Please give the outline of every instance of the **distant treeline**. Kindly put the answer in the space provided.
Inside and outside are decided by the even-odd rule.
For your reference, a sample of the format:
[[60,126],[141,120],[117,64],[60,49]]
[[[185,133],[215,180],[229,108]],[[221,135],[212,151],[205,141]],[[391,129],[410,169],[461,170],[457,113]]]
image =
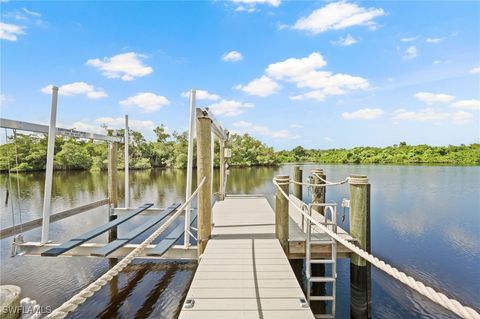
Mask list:
[[276,153],[277,159],[280,163],[293,162],[307,162],[330,163],[357,164],[437,164],[460,165],[480,165],[480,144],[476,143],[475,144],[455,146],[454,145],[444,146],[412,145],[408,145],[404,142],[400,142],[400,144],[386,147],[357,147],[350,149],[334,149],[324,150],[306,149],[299,146],[290,151],[281,151]]
[[[305,162],[358,164],[411,164],[416,163],[462,165],[480,165],[480,144],[439,147],[424,145],[409,146],[404,141],[399,144],[383,148],[369,147],[358,147],[351,149],[338,149],[322,150],[306,149],[300,146],[288,151],[274,152],[273,148],[247,134],[231,134],[229,144],[232,151],[232,156],[229,162],[230,166],[268,166],[282,163]],[[159,167],[185,168],[187,164],[187,149],[188,143],[187,132],[168,134],[163,125],[154,129],[156,139],[148,142],[141,133],[133,130],[130,133],[131,138],[129,150],[130,158],[129,167],[133,169],[145,169]],[[107,169],[108,159],[107,143],[88,140],[78,140],[71,138],[56,137],[54,166],[58,170],[102,170]],[[47,138],[43,135],[35,135],[17,134],[16,141],[10,136],[7,143],[0,146],[0,171],[14,170],[27,171],[45,170],[47,147]],[[123,150],[123,144],[119,144],[117,163],[120,169],[124,169]],[[219,146],[216,142],[215,165],[219,164],[218,155]],[[123,135],[124,130],[117,130],[117,135]]]

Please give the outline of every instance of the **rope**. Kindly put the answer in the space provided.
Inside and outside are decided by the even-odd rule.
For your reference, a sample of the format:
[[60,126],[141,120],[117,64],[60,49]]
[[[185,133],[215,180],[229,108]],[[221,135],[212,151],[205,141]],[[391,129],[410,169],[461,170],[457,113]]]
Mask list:
[[451,311],[462,318],[469,319],[480,319],[480,314],[471,308],[463,305],[456,300],[452,299],[428,286],[425,286],[422,282],[418,281],[395,268],[381,260],[344,239],[317,221],[307,214],[291,200],[287,193],[279,185],[285,185],[289,182],[278,183],[274,178],[273,182],[287,200],[301,213],[315,225],[341,244],[373,265],[404,284],[436,303]]
[[90,297],[99,290],[117,275],[140,254],[144,251],[144,249],[156,239],[183,211],[187,205],[196,195],[205,182],[206,178],[204,177],[197,188],[181,207],[180,206],[175,214],[174,214],[153,233],[144,241],[113,267],[94,282],[75,295],[55,310],[45,318],[52,319],[57,319],[64,318],[71,312],[75,310],[78,306],[82,304]]
[[324,179],[318,174],[316,172],[312,172],[313,175],[322,181],[326,184],[330,185],[331,186],[344,184],[349,181],[349,179],[352,177],[348,177],[343,180],[338,182],[334,182],[328,181]]

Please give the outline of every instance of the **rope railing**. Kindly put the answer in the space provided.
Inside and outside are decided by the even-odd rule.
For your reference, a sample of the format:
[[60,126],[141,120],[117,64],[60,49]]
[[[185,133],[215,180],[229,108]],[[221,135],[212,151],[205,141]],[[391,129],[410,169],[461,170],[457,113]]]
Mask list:
[[278,183],[274,178],[273,183],[281,193],[293,206],[297,210],[306,218],[331,237],[351,251],[364,259],[376,267],[432,301],[437,304],[451,311],[462,318],[469,319],[480,319],[480,314],[475,310],[462,304],[456,300],[448,297],[444,294],[436,291],[432,288],[413,278],[395,268],[369,253],[349,242],[332,231],[304,212],[289,196],[280,186],[281,185],[289,184],[289,181]]
[[95,281],[57,308],[45,318],[52,319],[56,319],[65,318],[69,313],[73,311],[79,306],[116,276],[141,253],[143,252],[146,247],[150,244],[178,217],[197,194],[200,189],[205,183],[206,177],[204,177],[199,184],[196,189],[191,195],[177,210],[173,215],[154,232],[144,241],[113,267]]

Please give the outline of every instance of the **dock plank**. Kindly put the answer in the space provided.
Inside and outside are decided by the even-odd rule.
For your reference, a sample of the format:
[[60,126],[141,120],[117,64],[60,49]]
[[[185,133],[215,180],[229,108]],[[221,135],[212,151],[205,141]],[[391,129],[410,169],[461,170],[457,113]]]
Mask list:
[[239,197],[228,197],[223,201],[217,202],[213,209],[213,224],[212,235],[201,258],[189,290],[186,300],[193,300],[193,307],[189,308],[184,306],[180,314],[180,319],[215,318],[314,318],[310,308],[301,302],[305,297],[279,241],[275,237],[275,217],[272,209],[264,197],[237,196]]

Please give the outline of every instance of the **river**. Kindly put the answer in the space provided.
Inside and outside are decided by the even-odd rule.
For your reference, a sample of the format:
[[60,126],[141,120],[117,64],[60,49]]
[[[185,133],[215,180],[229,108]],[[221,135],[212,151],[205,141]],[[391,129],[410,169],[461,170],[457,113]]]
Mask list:
[[[302,165],[305,179],[311,168],[323,167],[329,180],[340,180],[353,173],[368,175],[371,185],[371,245],[373,254],[438,290],[480,311],[480,167],[424,166],[338,165]],[[137,259],[134,264],[119,275],[117,285],[106,285],[68,318],[172,318],[177,317],[195,270],[195,264],[186,262],[165,262],[149,259]],[[42,305],[56,307],[105,272],[110,261],[98,258],[74,257],[70,258],[10,257],[11,238],[1,239],[1,257],[0,284],[19,284],[23,294],[37,300]],[[455,317],[376,269],[372,269],[372,310],[374,318],[453,318]],[[184,199],[186,174],[184,170],[165,169],[130,172],[131,206],[152,202],[159,208]],[[1,228],[12,225],[12,206],[16,223],[41,217],[43,201],[44,173],[29,173],[19,175],[19,197],[16,191],[17,179],[12,175],[12,193],[7,206],[5,200],[8,177],[5,173],[0,176]],[[52,203],[53,212],[105,198],[107,194],[107,172],[54,172]],[[271,206],[273,202],[274,187],[271,181],[274,176],[282,174],[292,175],[293,165],[284,165],[279,167],[231,168],[227,186],[227,193],[267,194]],[[49,237],[56,242],[61,242],[107,221],[107,206],[103,207],[51,224]],[[341,259],[338,265],[337,294],[337,318],[349,318],[350,312],[349,260]],[[327,199],[338,202],[348,197],[348,185],[327,188]],[[120,233],[144,222],[148,216],[138,216],[119,228]],[[40,241],[40,228],[23,233],[26,241]],[[310,200],[310,194],[304,189],[304,201]],[[348,229],[348,212],[342,227]],[[339,209],[338,221],[342,219],[343,210]],[[105,235],[96,240],[107,241]],[[118,191],[123,195],[123,183]],[[119,179],[123,179],[123,172],[119,172]],[[124,199],[120,194],[120,207]],[[135,241],[141,242],[145,235]]]

